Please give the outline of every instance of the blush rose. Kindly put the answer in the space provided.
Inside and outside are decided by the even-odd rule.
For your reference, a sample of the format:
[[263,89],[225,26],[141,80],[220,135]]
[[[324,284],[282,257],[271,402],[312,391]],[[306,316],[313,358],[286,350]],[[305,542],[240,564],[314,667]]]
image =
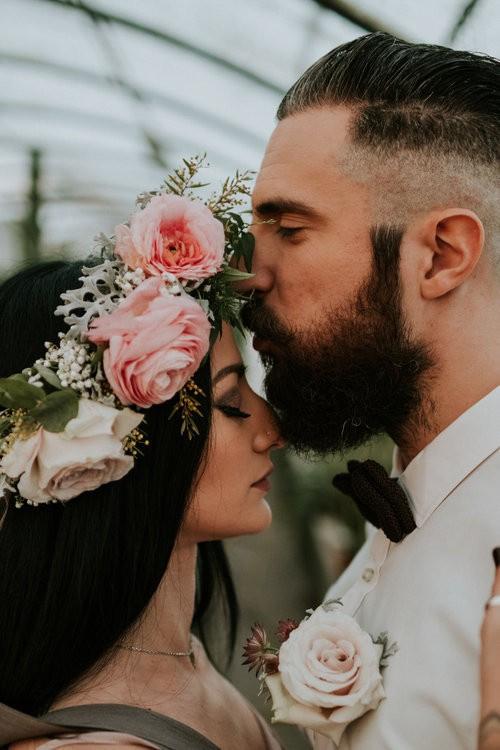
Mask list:
[[379,667],[382,647],[374,644],[370,636],[360,628],[354,619],[336,609],[331,610],[320,607],[307,619],[303,621],[290,635],[280,648],[279,657],[279,673],[265,678],[273,699],[274,721],[297,724],[325,735],[338,743],[347,724],[377,706],[385,696]]
[[225,238],[223,225],[201,201],[173,195],[154,196],[145,208],[136,212],[130,219],[130,226],[122,224],[115,228],[116,245],[115,252],[131,269],[141,268],[149,276],[156,276],[167,272],[184,281],[199,281],[213,275],[219,271],[223,262]]
[[96,344],[108,344],[103,357],[104,370],[108,381],[116,395],[124,405],[132,404],[144,408],[170,400],[198,369],[209,348],[210,324],[201,306],[187,294],[176,296],[168,293],[162,278],[157,277],[144,280],[111,314],[101,316],[92,323],[87,337]]
[[41,428],[26,440],[17,440],[10,451],[1,459],[0,468],[11,479],[19,478],[18,491],[22,497],[36,504],[45,503],[55,500],[66,501],[109,482],[119,480],[131,470],[134,464],[132,457],[125,454],[122,443],[123,438],[139,425],[143,416],[129,409],[120,410],[86,399],[80,399],[77,417],[69,421],[62,433],[52,433]]

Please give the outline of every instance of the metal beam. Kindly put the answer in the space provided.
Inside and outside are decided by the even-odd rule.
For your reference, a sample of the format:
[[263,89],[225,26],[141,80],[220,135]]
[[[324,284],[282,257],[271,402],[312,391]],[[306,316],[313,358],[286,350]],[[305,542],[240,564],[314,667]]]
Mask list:
[[[141,89],[130,83],[123,75],[121,62],[113,44],[109,38],[102,20],[92,14],[91,16],[97,41],[107,59],[115,85],[131,98],[135,114],[137,126],[148,149],[151,160],[163,169],[167,170],[166,148],[150,129],[144,119],[144,109],[145,99]],[[79,6],[85,11],[85,6],[83,0],[76,0]]]
[[[142,98],[148,102],[159,104],[170,110],[175,110],[189,118],[198,118],[203,117],[203,122],[218,130],[224,130],[246,141],[250,145],[261,150],[264,144],[263,140],[247,129],[230,123],[226,120],[211,113],[205,112],[199,108],[175,98],[152,90],[142,88],[141,92]],[[76,80],[102,87],[115,87],[115,81],[111,75],[102,75],[73,66],[62,64],[33,57],[0,52],[0,62],[13,63],[38,70],[43,70]],[[132,97],[133,91],[126,91],[127,83],[123,82],[122,89]]]
[[35,263],[40,259],[41,239],[41,231],[39,215],[42,199],[40,188],[41,162],[41,152],[34,148],[30,150],[29,158],[30,181],[26,204],[26,212],[24,218],[20,221],[21,246],[24,259],[30,263]]
[[353,4],[344,0],[313,0],[319,5],[324,8],[334,12],[343,18],[356,25],[366,32],[384,32],[403,40],[402,35],[395,29],[381,22],[377,17],[355,8]]
[[96,8],[89,3],[78,0],[78,4],[70,0],[43,0],[57,5],[80,12],[84,12],[93,20],[98,20],[115,24],[152,37],[183,50],[245,78],[253,83],[263,87],[281,96],[284,92],[283,87],[221,56],[203,49],[177,37],[160,30],[114,14],[108,13]]
[[472,12],[476,9],[479,4],[479,0],[469,0],[466,4],[462,11],[460,16],[453,27],[450,33],[449,39],[450,43],[454,42],[462,28],[466,25]]

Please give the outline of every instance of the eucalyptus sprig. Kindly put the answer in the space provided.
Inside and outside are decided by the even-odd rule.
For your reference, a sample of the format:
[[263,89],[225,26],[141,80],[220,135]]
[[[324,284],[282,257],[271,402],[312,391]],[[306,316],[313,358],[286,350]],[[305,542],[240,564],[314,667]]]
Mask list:
[[247,170],[240,172],[237,170],[234,176],[225,180],[220,191],[213,193],[207,203],[208,208],[219,218],[232,207],[245,205],[246,199],[251,193],[250,183],[254,180],[255,171]]
[[205,153],[186,159],[182,160],[184,167],[180,167],[175,169],[167,175],[161,188],[157,190],[147,191],[140,193],[136,200],[136,205],[142,209],[146,207],[153,197],[166,193],[181,196],[195,197],[195,191],[205,187],[209,184],[194,181],[200,170],[209,166]]
[[17,435],[28,435],[35,431],[40,426],[51,432],[62,432],[69,421],[78,415],[78,395],[72,388],[61,389],[60,383],[53,380],[53,373],[42,371],[41,376],[45,381],[43,386],[36,386],[28,382],[22,373],[0,379],[0,406],[5,407],[0,414],[0,449],[4,449],[9,443],[9,439],[13,432]]

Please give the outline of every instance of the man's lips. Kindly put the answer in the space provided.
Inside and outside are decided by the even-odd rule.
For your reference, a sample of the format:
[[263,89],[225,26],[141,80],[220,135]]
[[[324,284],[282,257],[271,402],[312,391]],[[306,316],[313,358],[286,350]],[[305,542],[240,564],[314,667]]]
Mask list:
[[272,342],[266,339],[261,338],[257,335],[254,335],[252,344],[254,349],[259,352],[266,353],[270,353],[275,351],[275,347]]

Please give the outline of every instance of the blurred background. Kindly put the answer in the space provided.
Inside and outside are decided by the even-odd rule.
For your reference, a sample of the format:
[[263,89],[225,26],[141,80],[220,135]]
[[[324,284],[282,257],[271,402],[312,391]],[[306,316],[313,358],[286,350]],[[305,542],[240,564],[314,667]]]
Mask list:
[[[285,90],[310,63],[335,46],[370,31],[384,30],[411,41],[425,41],[499,55],[500,4],[498,0],[94,0],[2,0],[0,20],[0,278],[25,264],[47,257],[83,257],[91,251],[93,238],[100,230],[108,233],[131,213],[137,193],[159,186],[166,172],[183,157],[207,152],[212,167],[209,179],[218,180],[237,169],[257,169],[274,123],[274,113]],[[306,608],[318,605],[326,588],[345,568],[364,539],[363,522],[349,500],[334,491],[330,481],[351,455],[309,464],[289,453],[280,456],[271,500],[276,518],[272,528],[260,537],[237,539],[227,544],[243,609],[239,641],[242,645],[251,623],[258,620],[272,632],[279,618],[302,617]],[[257,681],[240,666],[239,647],[228,676],[267,715],[263,699],[257,698]],[[373,456],[390,468],[392,448],[389,440],[378,440],[355,454]],[[285,727],[277,729],[286,748],[293,750],[308,747],[297,730]],[[260,389],[261,370],[252,350],[247,347],[251,383]]]

